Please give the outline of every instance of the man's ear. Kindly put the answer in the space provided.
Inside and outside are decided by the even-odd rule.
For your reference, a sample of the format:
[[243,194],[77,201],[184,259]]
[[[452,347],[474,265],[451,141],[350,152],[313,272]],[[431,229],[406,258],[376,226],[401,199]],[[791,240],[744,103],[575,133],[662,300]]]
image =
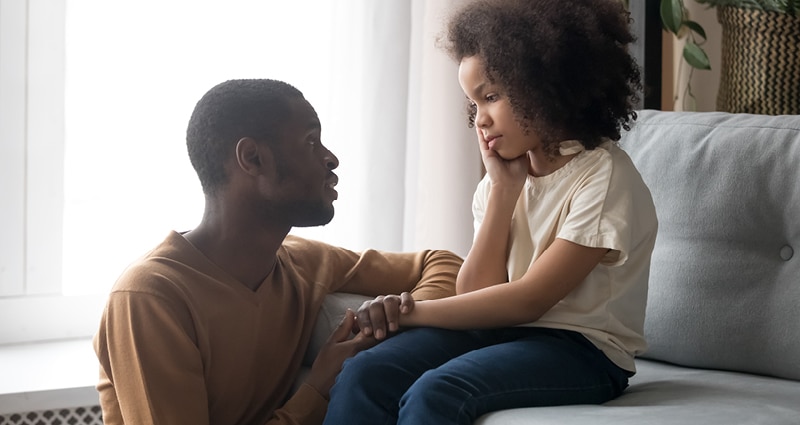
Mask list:
[[273,156],[271,150],[265,143],[259,143],[251,137],[245,137],[238,141],[236,147],[236,159],[239,167],[245,172],[253,176],[263,174],[272,169]]

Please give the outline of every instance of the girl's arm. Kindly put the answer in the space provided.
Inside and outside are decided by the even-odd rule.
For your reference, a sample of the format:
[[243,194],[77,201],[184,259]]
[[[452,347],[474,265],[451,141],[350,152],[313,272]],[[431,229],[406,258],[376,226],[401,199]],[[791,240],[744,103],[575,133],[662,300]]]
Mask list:
[[471,249],[457,275],[456,288],[457,294],[470,292],[500,283],[508,282],[507,265],[508,246],[512,215],[520,192],[514,188],[508,189],[495,185],[490,190],[488,202],[483,221],[478,229]]
[[458,274],[455,288],[458,295],[508,281],[507,268],[508,243],[512,216],[518,199],[528,174],[529,161],[526,154],[511,160],[505,160],[488,147],[481,131],[476,127],[480,153],[491,183],[486,209],[483,220],[476,234],[473,245]]
[[537,320],[581,283],[609,250],[605,248],[591,248],[557,238],[551,245],[519,280],[489,287],[443,299],[418,302],[412,312],[400,316],[400,325],[413,327],[426,326],[454,329],[475,329],[507,327],[533,322]]

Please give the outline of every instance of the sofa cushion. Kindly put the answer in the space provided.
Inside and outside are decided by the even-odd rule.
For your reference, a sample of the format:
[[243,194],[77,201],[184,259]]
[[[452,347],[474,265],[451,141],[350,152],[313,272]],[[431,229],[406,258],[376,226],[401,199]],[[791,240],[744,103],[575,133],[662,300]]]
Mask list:
[[309,346],[306,351],[302,362],[303,366],[310,367],[315,359],[319,351],[342,320],[347,309],[356,311],[363,301],[371,299],[372,298],[356,294],[340,293],[332,293],[325,297],[313,329]]
[[730,424],[797,425],[800,418],[800,385],[795,381],[738,373],[686,368],[653,361],[637,359],[638,373],[630,380],[631,385],[622,396],[603,405],[584,405],[526,408],[503,410],[483,415],[474,425],[567,425],[602,424],[617,425],[646,423],[664,425],[707,424]]
[[687,366],[748,372],[800,380],[800,247],[800,116],[771,116],[719,113],[689,113],[642,111],[632,130],[623,136],[620,145],[629,153],[651,190],[659,220],[659,231],[652,259],[645,332],[649,347],[645,357]]

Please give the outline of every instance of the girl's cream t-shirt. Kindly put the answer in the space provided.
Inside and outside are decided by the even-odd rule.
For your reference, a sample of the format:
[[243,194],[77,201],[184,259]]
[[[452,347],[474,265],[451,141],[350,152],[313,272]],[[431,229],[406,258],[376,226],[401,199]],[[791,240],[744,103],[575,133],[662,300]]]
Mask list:
[[[576,141],[561,142],[562,151],[581,151],[570,162],[550,175],[539,177],[529,175],[516,206],[512,220],[508,262],[508,275],[510,282],[521,278],[537,258],[558,238],[589,247],[608,248],[609,252],[581,284],[538,320],[525,325],[579,331],[621,368],[635,372],[633,357],[646,349],[643,331],[651,255],[656,237],[657,217],[650,192],[628,155],[615,144],[610,141],[593,150],[586,150]],[[473,201],[474,224],[476,233],[483,220],[488,200],[490,181],[487,175],[478,185]]]

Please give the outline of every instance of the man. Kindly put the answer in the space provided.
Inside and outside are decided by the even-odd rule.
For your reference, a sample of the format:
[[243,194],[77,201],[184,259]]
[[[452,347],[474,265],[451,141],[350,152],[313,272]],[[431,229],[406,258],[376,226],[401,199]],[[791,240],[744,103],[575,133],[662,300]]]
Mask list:
[[[328,392],[345,359],[377,342],[363,333],[348,339],[356,319],[350,310],[318,356],[307,379],[293,396],[290,392],[323,299],[329,292],[340,291],[375,296],[410,291],[414,299],[432,299],[452,295],[461,258],[449,252],[388,253],[369,250],[359,253],[288,235],[291,227],[328,224],[334,214],[337,158],[320,142],[321,126],[314,109],[297,89],[281,81],[264,80],[229,80],[211,89],[196,105],[187,129],[187,148],[205,195],[205,213],[198,227],[184,234],[171,232],[166,240],[129,267],[113,287],[94,344],[101,366],[98,386],[105,424],[321,424],[327,405]],[[377,322],[393,323],[399,313],[413,308],[413,300],[405,294],[383,308],[370,308]]]

